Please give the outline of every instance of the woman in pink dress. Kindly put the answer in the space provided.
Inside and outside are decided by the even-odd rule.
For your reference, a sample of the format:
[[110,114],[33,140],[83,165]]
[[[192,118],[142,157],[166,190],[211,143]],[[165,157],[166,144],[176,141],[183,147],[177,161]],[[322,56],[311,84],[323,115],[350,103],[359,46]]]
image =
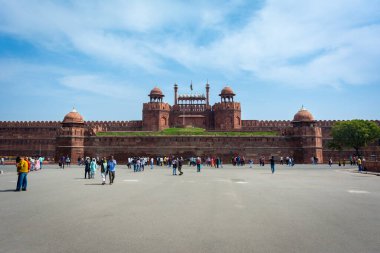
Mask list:
[[37,159],[35,161],[35,168],[36,172],[38,170],[40,170],[40,161],[41,160]]

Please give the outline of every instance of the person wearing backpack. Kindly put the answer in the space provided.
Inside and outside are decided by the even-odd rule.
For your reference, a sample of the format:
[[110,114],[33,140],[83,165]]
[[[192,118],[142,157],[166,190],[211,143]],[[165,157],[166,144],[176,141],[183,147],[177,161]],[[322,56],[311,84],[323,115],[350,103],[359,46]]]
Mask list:
[[30,169],[28,166],[27,158],[23,158],[17,157],[16,160],[17,165],[16,163],[18,178],[16,189],[15,191],[20,191],[22,188],[22,191],[27,191],[27,176]]

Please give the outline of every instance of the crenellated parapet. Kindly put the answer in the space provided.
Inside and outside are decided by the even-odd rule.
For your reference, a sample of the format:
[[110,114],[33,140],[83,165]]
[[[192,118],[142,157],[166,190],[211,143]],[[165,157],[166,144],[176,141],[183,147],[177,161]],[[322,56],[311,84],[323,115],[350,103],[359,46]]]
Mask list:
[[138,121],[89,121],[85,122],[85,126],[89,129],[88,132],[91,136],[93,131],[95,134],[96,132],[117,131],[141,131],[142,129],[142,121],[140,120]]
[[0,121],[0,128],[8,128],[6,127],[13,128],[34,127],[59,127],[61,123],[60,121]]
[[262,127],[266,127],[283,128],[290,127],[292,126],[290,120],[242,120],[242,126],[243,128]]
[[[316,120],[316,125],[320,127],[332,127],[335,123],[339,122],[343,122],[348,121],[350,120],[318,120],[317,122]],[[380,127],[380,120],[367,120],[373,122],[374,122],[378,124]]]
[[144,103],[143,106],[143,110],[170,110],[171,108],[171,106],[167,103],[161,102],[157,102],[155,103]]
[[214,111],[219,110],[241,110],[241,106],[239,102],[218,102],[220,103],[215,103],[212,108]]
[[175,113],[181,113],[186,112],[184,113],[198,112],[202,112],[211,111],[211,106],[204,104],[192,104],[194,105],[186,104],[178,104],[171,107],[171,111]]

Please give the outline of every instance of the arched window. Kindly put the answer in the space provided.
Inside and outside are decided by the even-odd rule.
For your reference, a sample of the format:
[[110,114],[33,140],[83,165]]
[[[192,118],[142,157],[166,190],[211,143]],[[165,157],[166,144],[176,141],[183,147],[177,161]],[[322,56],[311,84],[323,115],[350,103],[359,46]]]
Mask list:
[[166,117],[162,116],[164,117],[161,117],[161,125],[167,126],[165,125],[167,125],[167,121]]

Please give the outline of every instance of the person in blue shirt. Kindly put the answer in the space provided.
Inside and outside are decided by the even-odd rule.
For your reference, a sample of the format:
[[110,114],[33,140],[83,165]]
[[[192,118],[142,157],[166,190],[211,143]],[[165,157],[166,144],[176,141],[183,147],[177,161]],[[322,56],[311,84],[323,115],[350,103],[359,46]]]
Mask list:
[[116,165],[117,163],[113,156],[110,156],[110,159],[108,160],[107,167],[109,174],[110,185],[112,185],[114,181],[115,175]]

